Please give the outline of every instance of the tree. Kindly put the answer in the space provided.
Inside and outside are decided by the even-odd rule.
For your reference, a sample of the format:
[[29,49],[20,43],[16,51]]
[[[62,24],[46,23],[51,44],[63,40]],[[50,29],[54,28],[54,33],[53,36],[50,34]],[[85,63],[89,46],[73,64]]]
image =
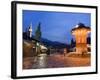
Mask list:
[[71,41],[71,47],[75,47],[75,42],[72,38]]
[[35,39],[39,40],[40,42],[41,36],[41,23],[39,23],[35,32]]
[[[39,23],[35,32],[35,39],[39,40],[40,42],[41,36],[41,23]],[[36,44],[37,54],[39,55],[41,52],[40,44],[38,43]]]

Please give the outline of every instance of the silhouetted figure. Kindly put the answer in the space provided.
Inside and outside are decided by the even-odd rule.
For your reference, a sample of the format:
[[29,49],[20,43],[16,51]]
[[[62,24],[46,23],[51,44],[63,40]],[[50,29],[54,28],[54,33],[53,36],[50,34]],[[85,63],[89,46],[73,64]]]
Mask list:
[[66,56],[67,50],[68,49],[64,48],[64,56]]
[[50,55],[50,49],[48,47],[47,54],[48,55]]

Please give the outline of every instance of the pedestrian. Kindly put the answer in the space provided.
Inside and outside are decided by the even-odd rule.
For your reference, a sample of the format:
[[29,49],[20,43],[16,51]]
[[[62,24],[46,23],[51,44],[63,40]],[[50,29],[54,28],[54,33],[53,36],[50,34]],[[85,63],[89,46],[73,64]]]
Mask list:
[[47,54],[48,55],[50,55],[50,49],[48,47]]
[[64,48],[64,56],[66,56],[67,50],[68,49]]

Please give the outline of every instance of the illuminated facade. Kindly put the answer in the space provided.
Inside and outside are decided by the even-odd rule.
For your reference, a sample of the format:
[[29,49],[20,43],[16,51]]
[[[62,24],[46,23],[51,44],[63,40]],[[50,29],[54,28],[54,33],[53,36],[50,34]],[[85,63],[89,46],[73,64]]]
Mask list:
[[87,40],[88,34],[89,34],[91,30],[90,31],[90,27],[86,27],[84,24],[80,23],[77,25],[76,26],[76,27],[72,29],[71,33],[72,31],[72,35],[74,35],[76,42],[76,51],[79,55],[80,52],[80,54],[84,52],[87,52]]

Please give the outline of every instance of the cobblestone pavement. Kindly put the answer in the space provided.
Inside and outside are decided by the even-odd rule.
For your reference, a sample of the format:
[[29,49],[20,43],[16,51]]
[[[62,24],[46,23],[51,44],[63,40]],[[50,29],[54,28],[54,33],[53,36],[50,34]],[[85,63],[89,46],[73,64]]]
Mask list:
[[59,54],[53,55],[48,56],[44,54],[43,54],[39,55],[39,56],[34,58],[30,57],[31,58],[25,58],[23,62],[23,68],[26,69],[33,69],[48,68],[52,68],[67,67],[78,67],[83,66],[81,67],[86,66],[90,66],[90,62],[91,64],[90,59],[91,61],[90,57],[84,57],[86,58],[82,57],[84,58],[80,57],[70,57]]

